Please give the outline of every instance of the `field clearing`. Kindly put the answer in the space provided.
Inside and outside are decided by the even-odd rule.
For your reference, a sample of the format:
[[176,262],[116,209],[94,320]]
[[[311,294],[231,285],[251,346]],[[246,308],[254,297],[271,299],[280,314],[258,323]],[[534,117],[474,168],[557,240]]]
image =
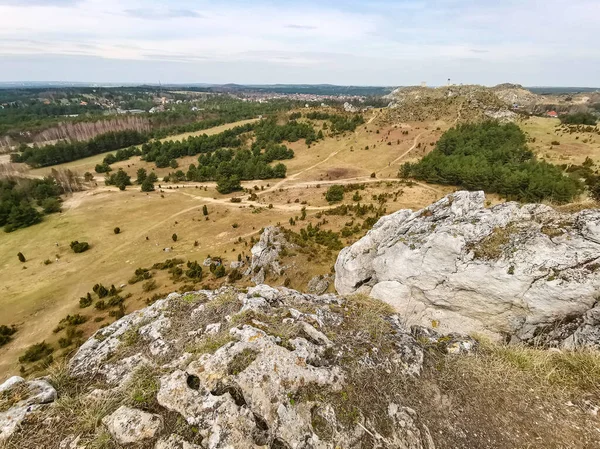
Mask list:
[[[551,163],[558,164],[582,164],[588,156],[596,162],[600,162],[600,136],[597,134],[580,132],[571,134],[562,132],[557,130],[557,125],[560,125],[560,119],[537,117],[531,117],[519,123],[520,127],[535,141],[528,144],[533,151],[540,157]],[[553,144],[556,140],[560,145]]]

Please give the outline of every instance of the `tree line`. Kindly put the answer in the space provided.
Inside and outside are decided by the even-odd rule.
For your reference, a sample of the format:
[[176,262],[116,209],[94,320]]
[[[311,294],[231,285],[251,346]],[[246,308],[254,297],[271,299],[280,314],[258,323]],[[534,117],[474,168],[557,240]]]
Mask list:
[[431,183],[456,185],[469,190],[484,190],[490,193],[497,193],[509,199],[527,202],[538,202],[549,200],[558,203],[565,203],[570,201],[583,190],[580,180],[565,175],[560,167],[536,159],[526,144],[526,136],[516,124],[500,124],[496,122],[485,123],[460,125],[449,130],[438,141],[434,150],[416,163],[405,163],[400,172],[400,176],[413,178]]
[[20,149],[20,153],[15,153],[11,154],[11,161],[18,163],[25,163],[33,167],[42,167],[60,164],[96,155],[102,153],[136,145],[146,142],[149,138],[149,134],[131,130],[111,132],[99,135],[89,141],[75,142],[59,142],[53,145],[48,145],[41,147],[29,147],[23,144]]

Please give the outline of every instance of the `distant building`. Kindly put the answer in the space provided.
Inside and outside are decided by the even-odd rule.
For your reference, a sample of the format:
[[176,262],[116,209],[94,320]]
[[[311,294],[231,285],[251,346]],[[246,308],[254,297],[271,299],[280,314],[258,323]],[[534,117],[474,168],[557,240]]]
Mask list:
[[548,117],[556,118],[558,117],[558,113],[555,111],[549,111],[547,114]]

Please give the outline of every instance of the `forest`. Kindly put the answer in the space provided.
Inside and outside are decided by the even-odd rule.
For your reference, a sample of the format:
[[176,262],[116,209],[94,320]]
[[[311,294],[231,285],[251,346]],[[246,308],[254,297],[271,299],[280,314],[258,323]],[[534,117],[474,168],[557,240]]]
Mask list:
[[490,193],[497,193],[508,199],[526,202],[538,202],[549,200],[558,203],[567,203],[583,191],[583,185],[578,179],[565,175],[560,167],[536,159],[533,153],[527,148],[526,137],[516,124],[500,124],[496,122],[485,123],[460,125],[447,131],[438,141],[434,150],[416,163],[406,163],[400,170],[400,177],[410,177],[431,183],[454,185],[470,190],[484,190]]
[[60,211],[61,207],[60,195],[64,192],[62,188],[53,178],[49,177],[44,179],[0,179],[0,226],[4,226],[4,231],[9,232],[41,222],[43,215]]

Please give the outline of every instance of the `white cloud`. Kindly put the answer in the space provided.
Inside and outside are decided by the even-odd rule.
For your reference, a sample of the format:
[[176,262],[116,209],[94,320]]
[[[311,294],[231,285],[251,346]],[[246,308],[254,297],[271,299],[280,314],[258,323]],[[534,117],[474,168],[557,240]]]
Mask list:
[[[302,2],[279,5],[256,2],[245,4],[229,1],[217,2],[181,0],[166,2],[135,0],[34,0],[25,6],[16,0],[0,0],[0,56],[39,55],[76,55],[124,61],[170,61],[195,63],[264,63],[272,67],[294,67],[308,75],[318,66],[330,70],[332,75],[352,70],[365,76],[363,83],[369,83],[368,70],[378,67],[405,73],[408,64],[421,71],[419,78],[428,79],[430,68],[438,65],[451,71],[457,66],[488,73],[483,64],[502,69],[503,73],[529,73],[522,62],[547,67],[554,64],[567,80],[569,67],[561,63],[568,57],[590,62],[590,81],[599,77],[594,70],[600,60],[600,49],[594,44],[600,8],[598,0],[508,0],[493,3],[486,0],[382,0],[375,2],[351,0],[336,7]],[[13,79],[27,75],[15,74]]]

